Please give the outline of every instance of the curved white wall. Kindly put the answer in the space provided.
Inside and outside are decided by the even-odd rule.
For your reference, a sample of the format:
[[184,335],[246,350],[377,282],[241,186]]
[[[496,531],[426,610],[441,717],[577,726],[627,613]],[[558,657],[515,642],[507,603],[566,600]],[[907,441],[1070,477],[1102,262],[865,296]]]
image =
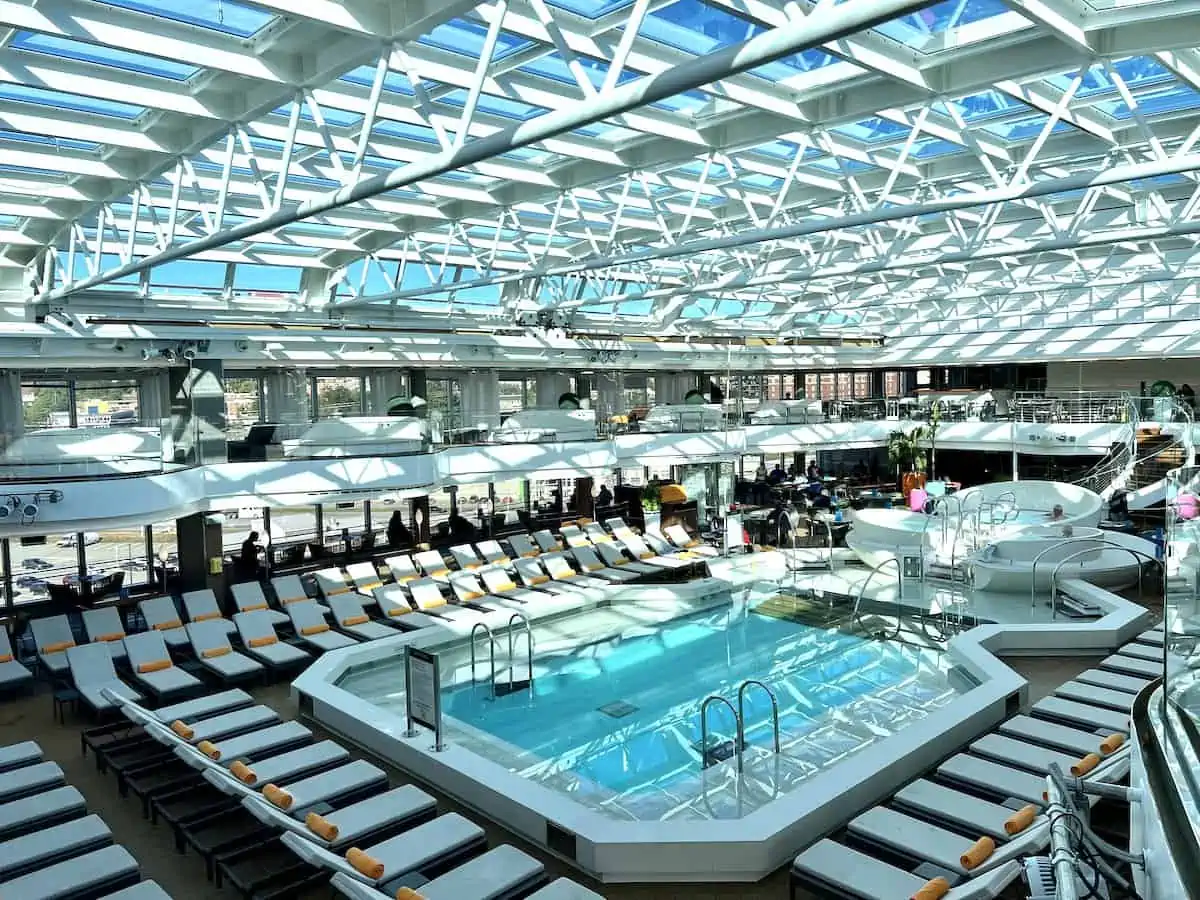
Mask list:
[[[1103,502],[1098,494],[1075,485],[1048,481],[1028,480],[1011,482],[998,482],[967,489],[957,494],[966,518],[970,519],[983,503],[1007,500],[1015,503],[1017,509],[1025,512],[1050,513],[1056,504],[1063,506],[1064,518],[1054,523],[1058,525],[1096,526],[1101,519]],[[984,522],[988,522],[988,514],[985,510],[982,517]],[[1027,521],[1019,524],[1030,525],[1039,524]]]

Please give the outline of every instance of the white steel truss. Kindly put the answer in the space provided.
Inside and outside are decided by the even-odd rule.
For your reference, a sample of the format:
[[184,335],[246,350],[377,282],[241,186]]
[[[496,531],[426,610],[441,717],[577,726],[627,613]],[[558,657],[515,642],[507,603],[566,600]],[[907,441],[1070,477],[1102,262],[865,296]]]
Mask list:
[[1103,318],[1133,285],[1164,307],[1190,294],[1200,263],[1200,10],[1189,0],[1151,0],[1131,6],[1098,0],[848,0],[844,3],[770,0],[498,0],[484,2],[198,0],[185,15],[142,0],[0,0],[0,266],[25,268],[31,303],[95,302],[97,288],[136,295],[144,302],[280,297],[297,310],[361,323],[383,318],[508,323],[529,311],[550,310],[584,328],[782,334],[811,328],[880,330],[920,312],[973,321],[1052,315],[1056,304]]

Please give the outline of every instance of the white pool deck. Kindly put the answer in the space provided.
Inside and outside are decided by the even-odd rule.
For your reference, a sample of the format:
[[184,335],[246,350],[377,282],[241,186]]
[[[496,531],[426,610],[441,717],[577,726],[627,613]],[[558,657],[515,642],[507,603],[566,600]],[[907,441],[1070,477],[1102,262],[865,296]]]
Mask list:
[[[929,714],[918,727],[908,727],[811,776],[794,789],[740,817],[657,821],[620,821],[572,800],[568,795],[526,779],[452,741],[439,753],[429,731],[408,739],[402,709],[403,684],[398,684],[385,709],[335,686],[340,676],[352,667],[400,656],[406,644],[428,649],[461,645],[471,625],[459,623],[400,635],[325,654],[293,683],[293,693],[305,714],[407,772],[607,882],[755,882],[791,860],[795,853],[936,764],[950,747],[961,746],[990,729],[1025,701],[1026,683],[997,657],[1015,654],[1105,654],[1147,628],[1148,611],[1113,595],[1099,620],[1053,620],[1046,605],[1007,595],[955,597],[946,584],[905,584],[904,606],[938,611],[954,602],[954,611],[992,621],[951,638],[946,653],[979,684]],[[608,589],[604,600],[623,614],[660,620],[693,611],[736,588],[767,580],[830,591],[855,594],[869,570],[839,564],[845,555],[837,552],[834,571],[788,574],[784,553],[772,552],[711,560],[711,577],[680,585]],[[715,807],[737,809],[743,793],[772,788],[773,754],[749,754],[741,777],[733,760],[709,768]],[[866,596],[873,601],[895,601],[896,581],[879,575],[867,587]],[[506,629],[510,613],[496,612],[488,623],[498,633]],[[828,558],[828,551],[794,551],[798,562]],[[539,620],[556,614],[531,610],[536,641]]]

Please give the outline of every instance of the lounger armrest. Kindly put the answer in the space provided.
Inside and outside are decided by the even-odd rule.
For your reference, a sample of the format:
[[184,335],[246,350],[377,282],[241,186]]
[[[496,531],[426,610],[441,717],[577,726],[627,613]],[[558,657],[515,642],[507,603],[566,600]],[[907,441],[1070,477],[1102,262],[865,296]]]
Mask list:
[[994,900],[1020,875],[1023,869],[1018,861],[1010,861],[985,873],[976,876],[954,888],[942,900]]
[[333,876],[329,884],[350,900],[391,900],[388,896],[357,880],[339,872]]
[[345,858],[323,848],[293,832],[287,832],[281,836],[281,842],[291,850],[303,861],[315,867],[338,873],[342,873],[361,881],[365,876],[361,875]]

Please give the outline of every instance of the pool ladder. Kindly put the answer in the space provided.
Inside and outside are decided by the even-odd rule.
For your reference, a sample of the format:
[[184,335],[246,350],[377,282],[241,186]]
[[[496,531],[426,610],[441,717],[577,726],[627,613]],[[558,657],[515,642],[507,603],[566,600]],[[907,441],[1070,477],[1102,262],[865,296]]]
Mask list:
[[702,703],[700,708],[701,730],[700,752],[702,770],[724,761],[710,756],[708,740],[707,715],[709,707],[715,703],[724,704],[730,711],[734,719],[736,730],[734,749],[737,759],[737,769],[740,775],[743,770],[743,751],[745,747],[744,708],[745,694],[750,687],[757,687],[765,691],[771,702],[774,751],[778,755],[781,751],[779,712],[777,698],[772,690],[764,682],[754,679],[750,679],[741,683],[738,688],[736,709],[728,699],[718,694],[709,695]]
[[[481,629],[489,642],[490,685],[493,699],[499,695],[507,695],[526,688],[532,691],[533,681],[533,641],[530,621],[524,613],[515,610],[509,618],[507,631],[508,671],[508,681],[497,690],[496,647],[497,643],[494,633],[485,622],[476,622],[473,626],[470,635],[470,666],[472,685],[477,684],[476,669],[477,663],[476,636]],[[527,648],[527,678],[522,680],[515,679],[514,668],[514,649],[517,632],[525,633]]]

